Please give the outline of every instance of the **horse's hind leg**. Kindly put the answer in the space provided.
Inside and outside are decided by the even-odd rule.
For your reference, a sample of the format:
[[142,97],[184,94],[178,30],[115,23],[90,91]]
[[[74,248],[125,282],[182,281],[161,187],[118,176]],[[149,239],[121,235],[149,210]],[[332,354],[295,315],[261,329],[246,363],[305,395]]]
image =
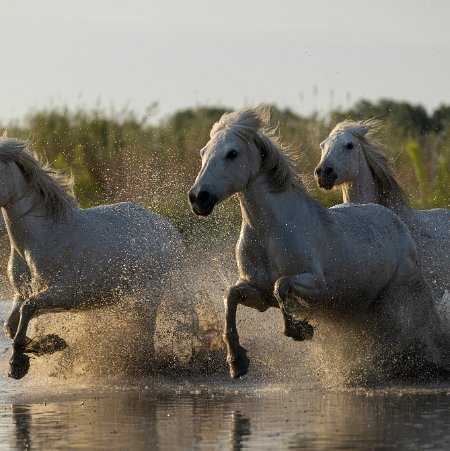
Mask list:
[[247,282],[240,280],[236,285],[230,288],[227,292],[224,300],[225,312],[225,328],[223,338],[227,348],[227,362],[229,366],[230,374],[232,378],[239,378],[247,373],[249,365],[249,360],[247,356],[247,352],[240,344],[236,324],[236,313],[238,304],[254,308],[260,311],[264,311],[271,307],[277,306],[275,300],[272,302],[261,292],[248,284]]

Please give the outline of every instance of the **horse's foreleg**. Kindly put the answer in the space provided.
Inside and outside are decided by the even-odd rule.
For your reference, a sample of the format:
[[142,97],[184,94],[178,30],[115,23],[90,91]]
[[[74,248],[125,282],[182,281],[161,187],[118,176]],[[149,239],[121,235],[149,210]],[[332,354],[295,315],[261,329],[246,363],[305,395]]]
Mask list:
[[326,283],[323,276],[316,273],[303,273],[291,276],[280,277],[275,284],[274,291],[274,295],[279,304],[283,317],[284,328],[283,333],[287,336],[299,341],[308,340],[312,339],[314,331],[312,326],[306,321],[300,321],[295,319],[292,313],[299,301],[295,298],[306,298],[318,296],[320,291],[326,287]]
[[36,302],[35,298],[32,298],[23,302],[20,307],[20,317],[16,332],[13,341],[13,349],[10,361],[10,369],[9,376],[15,379],[20,379],[26,375],[29,369],[29,357],[23,353],[27,339],[26,337],[26,333],[29,322],[36,310]]
[[271,302],[258,290],[254,288],[244,281],[239,281],[236,285],[230,288],[227,292],[224,299],[225,313],[225,328],[223,338],[227,348],[227,360],[232,378],[238,378],[246,374],[249,366],[249,360],[247,356],[247,352],[239,343],[239,338],[236,325],[236,314],[238,303],[263,311],[267,310],[270,306],[276,306],[276,302]]
[[14,298],[14,302],[8,317],[3,326],[3,331],[6,337],[13,339],[16,334],[20,318],[20,308],[23,302],[23,298],[19,296]]
[[[13,349],[10,361],[10,369],[9,376],[19,380],[27,374],[29,367],[29,357],[25,355],[26,349],[25,347],[28,341],[26,334],[29,322],[34,317],[55,310],[65,310],[72,307],[69,301],[65,302],[60,300],[58,294],[51,294],[47,292],[41,292],[38,296],[29,298],[22,303],[19,310],[20,317],[16,333],[13,340]],[[58,348],[63,348],[64,346],[60,343]]]

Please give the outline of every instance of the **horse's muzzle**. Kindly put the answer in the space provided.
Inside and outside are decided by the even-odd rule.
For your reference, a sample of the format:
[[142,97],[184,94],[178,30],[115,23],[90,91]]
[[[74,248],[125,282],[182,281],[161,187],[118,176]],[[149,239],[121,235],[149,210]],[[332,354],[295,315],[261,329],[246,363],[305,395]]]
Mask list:
[[206,216],[212,213],[215,206],[218,201],[218,197],[207,190],[202,189],[198,190],[192,188],[188,194],[189,201],[191,205],[192,211],[196,214],[202,216]]
[[314,173],[317,182],[320,188],[327,189],[325,190],[330,190],[334,187],[337,177],[336,173],[334,172],[333,168],[325,166],[325,167],[318,166],[315,170]]

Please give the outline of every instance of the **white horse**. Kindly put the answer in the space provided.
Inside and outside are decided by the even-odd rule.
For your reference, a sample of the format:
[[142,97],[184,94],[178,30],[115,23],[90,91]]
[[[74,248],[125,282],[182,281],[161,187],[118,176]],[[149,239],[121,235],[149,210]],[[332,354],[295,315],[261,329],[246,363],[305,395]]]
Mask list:
[[21,378],[28,372],[30,358],[26,355],[29,339],[25,336],[30,318],[47,313],[70,310],[82,310],[105,306],[127,296],[153,303],[152,307],[147,309],[149,313],[148,324],[150,328],[154,327],[157,309],[162,292],[172,269],[178,266],[183,247],[178,233],[168,220],[133,203],[123,203],[86,209],[77,208],[72,192],[71,181],[47,167],[27,150],[27,143],[4,137],[0,141],[0,203],[11,245],[11,252],[8,268],[8,275],[15,294],[15,299],[11,313],[4,325],[4,333],[13,340],[13,350],[10,362],[10,377]]
[[[341,315],[361,324],[375,323],[380,342],[389,343],[390,349],[420,349],[424,358],[439,365],[444,361],[448,366],[448,346],[442,343],[445,339],[429,287],[423,279],[418,265],[415,245],[405,225],[391,210],[379,205],[356,205],[327,209],[310,197],[294,171],[292,163],[280,144],[270,134],[267,128],[269,118],[263,109],[253,108],[226,114],[212,127],[210,140],[201,151],[202,167],[188,196],[194,213],[208,216],[217,204],[236,193],[240,202],[242,217],[242,228],[236,251],[240,278],[228,291],[224,299],[226,315],[224,337],[228,352],[227,359],[232,377],[240,377],[247,372],[249,362],[244,348],[240,346],[236,325],[236,312],[238,303],[264,312],[268,307],[280,307],[283,318],[285,335],[297,340],[312,339],[314,328],[305,320],[296,320],[292,309],[298,309],[303,316],[331,318]],[[440,355],[447,350],[447,356]]]
[[375,137],[382,123],[375,120],[361,122],[344,121],[338,124],[320,145],[322,152],[321,160],[315,170],[315,176],[320,187],[328,190],[338,185],[342,190],[344,203],[375,203],[383,205],[395,211],[407,225],[416,243],[425,277],[441,298],[445,291],[450,289],[450,210],[444,208],[428,210],[416,210],[408,207],[405,193],[397,181],[386,156],[382,145]]

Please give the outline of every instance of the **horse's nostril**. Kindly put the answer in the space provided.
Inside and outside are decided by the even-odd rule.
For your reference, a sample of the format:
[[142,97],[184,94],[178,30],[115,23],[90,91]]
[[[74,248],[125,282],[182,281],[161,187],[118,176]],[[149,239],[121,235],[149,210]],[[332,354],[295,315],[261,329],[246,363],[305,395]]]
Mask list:
[[323,170],[324,174],[328,176],[332,174],[333,172],[333,168],[329,167],[325,167]]
[[197,195],[197,200],[201,202],[204,202],[208,200],[210,196],[210,194],[209,192],[205,190],[201,190]]
[[321,167],[317,167],[315,170],[315,174],[316,176],[320,176],[322,172],[322,168]]
[[193,204],[195,202],[196,198],[195,193],[194,195],[193,191],[189,191],[188,193],[188,197],[191,204]]

